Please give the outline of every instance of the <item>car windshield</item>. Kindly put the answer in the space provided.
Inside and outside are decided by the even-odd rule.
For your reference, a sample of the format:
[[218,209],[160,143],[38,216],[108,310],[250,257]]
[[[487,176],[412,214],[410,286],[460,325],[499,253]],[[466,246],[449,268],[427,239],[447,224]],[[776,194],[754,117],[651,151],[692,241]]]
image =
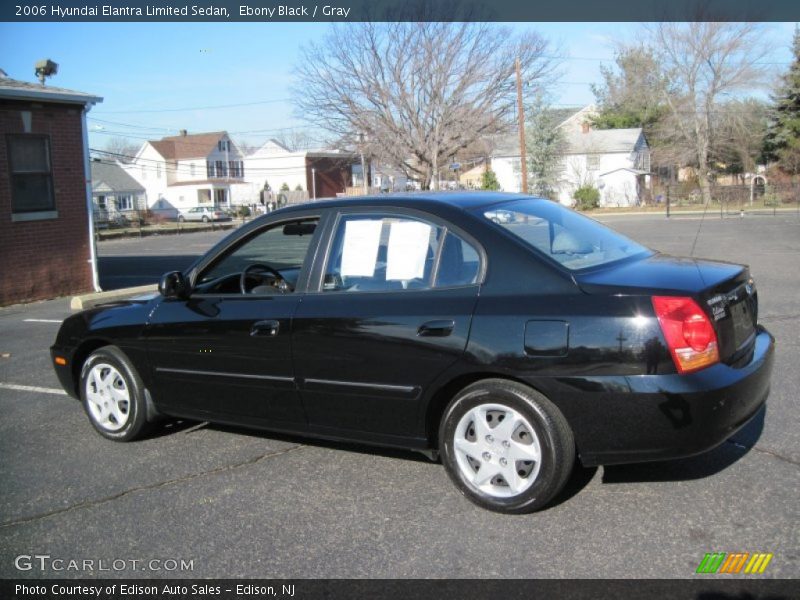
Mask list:
[[483,217],[503,227],[528,244],[570,270],[577,270],[606,264],[641,254],[652,253],[649,249],[606,227],[597,222],[549,200],[527,198],[481,209]]

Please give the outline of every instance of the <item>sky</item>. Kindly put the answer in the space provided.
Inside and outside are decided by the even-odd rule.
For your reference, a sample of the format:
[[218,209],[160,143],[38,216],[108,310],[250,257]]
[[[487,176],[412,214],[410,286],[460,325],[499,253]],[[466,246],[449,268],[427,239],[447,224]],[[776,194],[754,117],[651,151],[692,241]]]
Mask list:
[[[0,23],[0,67],[12,78],[34,82],[34,62],[47,57],[59,63],[59,73],[48,80],[49,85],[91,93],[105,99],[89,113],[90,148],[101,149],[113,138],[123,137],[136,144],[178,133],[181,128],[194,133],[225,130],[235,139],[255,146],[289,129],[305,131],[320,138],[324,135],[296,114],[292,101],[293,67],[300,59],[302,46],[322,38],[330,25],[321,23]],[[601,81],[599,66],[613,64],[615,43],[633,40],[642,29],[638,23],[516,23],[509,26],[519,31],[533,29],[549,40],[554,55],[560,57],[560,81],[548,91],[553,104],[561,106],[584,106],[594,100],[590,85]],[[783,71],[791,60],[791,42],[795,23],[765,24],[771,47],[770,68]]]

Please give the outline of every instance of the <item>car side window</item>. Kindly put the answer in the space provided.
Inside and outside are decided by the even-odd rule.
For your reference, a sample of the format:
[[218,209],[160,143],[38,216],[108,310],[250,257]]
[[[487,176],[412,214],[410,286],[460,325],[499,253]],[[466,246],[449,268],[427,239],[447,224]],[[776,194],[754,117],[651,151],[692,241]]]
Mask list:
[[480,257],[476,248],[448,230],[441,248],[441,255],[435,283],[435,287],[443,287],[469,285],[477,282],[480,271]]
[[292,292],[296,285],[308,251],[317,223],[317,218],[274,225],[258,233],[216,260],[197,277],[196,290],[200,293],[219,293],[268,294]]
[[[442,226],[410,217],[373,215],[360,215],[342,217],[336,228],[323,279],[323,291],[343,291],[352,292],[422,290],[438,287],[470,284],[476,282],[480,266],[479,255],[475,249]],[[440,263],[440,256],[446,263]]]

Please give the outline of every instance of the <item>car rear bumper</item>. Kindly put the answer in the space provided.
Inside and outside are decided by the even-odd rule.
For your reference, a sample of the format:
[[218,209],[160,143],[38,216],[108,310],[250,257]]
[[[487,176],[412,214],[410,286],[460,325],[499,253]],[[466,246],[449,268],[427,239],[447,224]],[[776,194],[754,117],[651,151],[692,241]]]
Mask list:
[[750,358],[745,365],[737,368],[719,364],[689,375],[645,375],[611,378],[597,378],[594,382],[596,393],[564,394],[563,387],[555,398],[573,428],[581,462],[587,466],[629,463],[679,458],[698,454],[714,448],[729,438],[755,416],[765,403],[769,392],[774,359],[774,339],[769,332],[759,327]]

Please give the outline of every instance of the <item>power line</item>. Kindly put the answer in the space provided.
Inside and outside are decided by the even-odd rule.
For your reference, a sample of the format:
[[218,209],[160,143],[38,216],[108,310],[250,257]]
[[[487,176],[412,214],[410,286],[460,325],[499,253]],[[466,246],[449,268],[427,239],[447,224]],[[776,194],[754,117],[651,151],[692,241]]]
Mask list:
[[175,108],[153,109],[120,110],[112,111],[97,111],[97,114],[123,114],[146,113],[181,112],[196,110],[207,110],[229,108],[233,108],[278,103],[292,100],[290,98],[275,99],[241,103],[195,107]]

